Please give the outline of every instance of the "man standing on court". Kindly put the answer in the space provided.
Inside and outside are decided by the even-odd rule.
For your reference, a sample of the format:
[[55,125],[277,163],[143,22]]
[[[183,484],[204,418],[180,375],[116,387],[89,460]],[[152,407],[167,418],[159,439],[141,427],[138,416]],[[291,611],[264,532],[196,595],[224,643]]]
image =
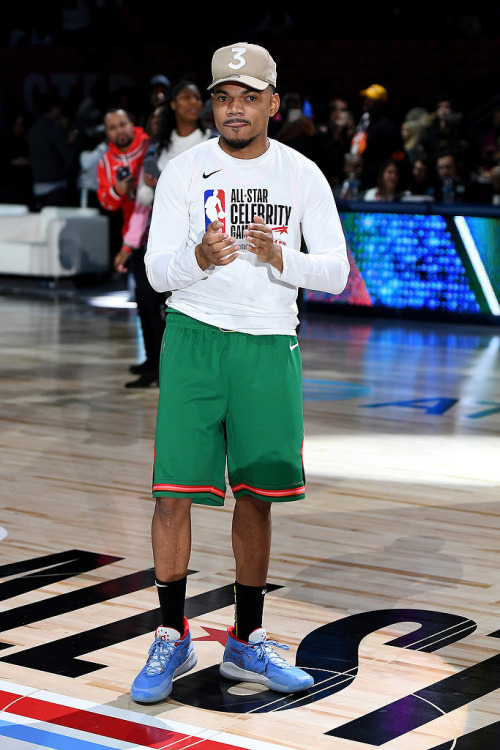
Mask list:
[[[217,49],[212,60],[212,99],[215,122],[220,135],[173,159],[163,171],[157,185],[145,263],[150,282],[157,291],[170,291],[162,356],[153,477],[153,496],[156,502],[152,525],[152,547],[162,623],[157,629],[146,664],[134,681],[130,694],[135,701],[150,703],[166,698],[172,690],[173,678],[193,668],[197,662],[184,612],[187,572],[191,548],[191,503],[223,506],[226,492],[225,466],[235,501],[231,541],[235,560],[235,623],[229,628],[220,674],[229,680],[258,682],[283,694],[306,690],[314,684],[311,676],[278,656],[263,627],[264,598],[270,557],[272,503],[303,499],[306,490],[302,459],[303,423],[301,358],[296,334],[298,286],[338,294],[346,285],[349,269],[344,236],[329,184],[317,166],[298,152],[267,137],[269,121],[280,108],[276,90],[276,65],[266,49],[252,44],[240,43]],[[217,221],[207,216],[207,199],[216,195],[219,202]],[[302,231],[308,254],[300,252]]]

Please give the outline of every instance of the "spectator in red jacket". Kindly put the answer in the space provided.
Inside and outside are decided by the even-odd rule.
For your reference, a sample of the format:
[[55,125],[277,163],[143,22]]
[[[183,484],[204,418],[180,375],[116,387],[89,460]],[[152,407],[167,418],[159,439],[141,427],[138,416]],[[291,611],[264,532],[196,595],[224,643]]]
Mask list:
[[[109,144],[107,149],[98,162],[97,173],[98,186],[97,195],[99,202],[104,210],[111,212],[122,211],[121,238],[126,233],[131,215],[134,209],[136,185],[145,154],[150,142],[150,138],[143,128],[135,125],[131,115],[122,108],[114,108],[107,111],[104,116],[105,133]],[[114,266],[122,265],[127,261],[126,250],[122,247],[120,241],[120,249],[114,260]]]

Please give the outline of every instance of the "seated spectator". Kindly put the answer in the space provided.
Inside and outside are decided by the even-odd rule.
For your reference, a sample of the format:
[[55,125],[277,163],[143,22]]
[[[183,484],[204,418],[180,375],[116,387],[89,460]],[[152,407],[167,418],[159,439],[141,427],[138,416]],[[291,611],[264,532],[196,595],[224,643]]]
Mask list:
[[458,110],[452,98],[446,95],[437,98],[435,111],[430,115],[428,124],[422,137],[421,141],[426,153],[435,159],[442,150],[451,150],[466,168],[471,168],[474,156],[471,139],[467,131],[464,113]]
[[365,191],[362,197],[363,201],[398,201],[401,194],[397,191],[400,183],[400,171],[399,164],[393,160],[386,160],[380,167],[376,186]]
[[341,185],[333,189],[334,198],[341,200],[357,200],[359,197],[359,191],[362,177],[363,167],[363,160],[361,155],[348,152],[344,155],[343,164],[344,179]]
[[413,161],[407,187],[401,196],[401,200],[406,202],[413,201],[432,201],[435,199],[428,193],[434,183],[434,179],[433,166],[427,156],[417,156]]
[[405,119],[401,125],[401,134],[404,150],[410,163],[412,163],[416,157],[425,155],[425,150],[422,144],[422,137],[425,129],[422,121],[415,119]]
[[472,181],[453,151],[444,149],[442,152],[439,152],[435,161],[436,177],[436,183],[428,189],[428,194],[432,196],[437,202],[444,203],[454,203],[475,202],[476,198]]

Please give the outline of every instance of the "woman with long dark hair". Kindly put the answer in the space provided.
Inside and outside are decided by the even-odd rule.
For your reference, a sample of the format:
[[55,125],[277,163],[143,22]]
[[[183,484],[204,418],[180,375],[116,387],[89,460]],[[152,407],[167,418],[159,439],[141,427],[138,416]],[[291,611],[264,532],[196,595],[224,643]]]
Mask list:
[[125,384],[127,388],[145,388],[158,384],[159,357],[165,321],[165,295],[161,296],[152,289],[145,275],[144,262],[152,206],[158,178],[168,161],[197,144],[213,136],[211,132],[206,130],[201,121],[202,97],[197,85],[183,79],[172,88],[169,100],[156,109],[152,118],[151,143],[144,159],[142,171],[139,176],[135,208],[124,243],[132,249],[132,269],[136,282],[136,297],[146,351],[146,359],[143,363],[130,367],[131,372],[140,377]]
[[[152,167],[152,163],[147,156],[144,163],[144,179],[139,186],[138,193],[138,200],[143,206],[152,204],[154,191],[159,175],[169,160],[197,144],[212,137],[212,133],[206,129],[202,122],[201,117],[203,102],[200,91],[197,85],[187,80],[182,80],[172,88],[170,99],[163,109],[159,125],[159,131],[157,137],[152,144],[151,151],[156,160],[156,165]],[[155,173],[148,173],[148,168],[152,169]]]

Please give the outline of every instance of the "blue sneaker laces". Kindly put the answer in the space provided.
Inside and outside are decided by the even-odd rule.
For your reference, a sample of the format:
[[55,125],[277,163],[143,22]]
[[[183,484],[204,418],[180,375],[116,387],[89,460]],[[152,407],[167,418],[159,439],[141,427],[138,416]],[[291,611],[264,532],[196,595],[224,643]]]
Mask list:
[[251,644],[255,650],[259,658],[263,658],[266,662],[270,662],[276,666],[281,668],[285,667],[289,668],[292,666],[278,654],[274,650],[272,647],[277,647],[284,650],[289,650],[289,646],[285,644],[281,644],[273,640],[265,640]]
[[164,640],[156,637],[149,650],[147,663],[146,664],[146,674],[151,675],[159,674],[164,671],[166,665],[173,654],[175,646],[175,642]]

